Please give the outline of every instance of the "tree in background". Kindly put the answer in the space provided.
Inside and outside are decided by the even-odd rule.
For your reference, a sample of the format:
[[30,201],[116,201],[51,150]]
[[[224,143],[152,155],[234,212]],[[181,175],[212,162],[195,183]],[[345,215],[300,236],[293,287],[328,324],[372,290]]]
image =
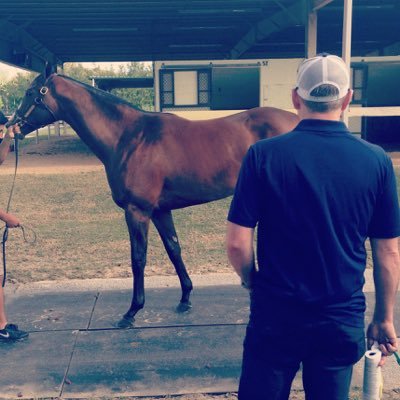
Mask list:
[[6,115],[11,115],[16,109],[30,84],[37,74],[33,73],[25,74],[19,73],[12,79],[8,81],[0,82],[0,107]]
[[[92,84],[92,77],[96,76],[119,77],[152,77],[152,68],[149,64],[132,62],[123,66],[119,66],[116,71],[112,66],[108,69],[101,68],[95,64],[88,68],[78,63],[66,64],[60,73],[90,85]],[[8,81],[0,82],[0,106],[7,115],[11,115],[16,109],[33,79],[37,76],[37,72],[36,73],[20,74]],[[113,94],[124,99],[133,105],[142,109],[151,111],[154,110],[154,93],[152,88],[144,88],[142,89],[116,89],[112,91]]]
[[[152,67],[144,63],[132,62],[125,65],[121,65],[116,70],[112,67],[109,69],[103,69],[93,64],[93,68],[85,68],[80,64],[69,64],[64,66],[64,74],[84,83],[92,84],[92,77],[152,77]],[[154,90],[151,88],[140,88],[136,89],[128,88],[123,88],[121,89],[113,89],[111,93],[129,102],[133,105],[142,109],[150,111],[154,110]]]
[[[132,89],[125,88],[127,89],[114,89],[112,93],[119,97],[123,98],[131,103],[144,110],[153,111],[154,109],[154,90],[151,88],[144,88]],[[133,62],[124,67],[120,67],[121,76],[134,77],[152,77],[153,72],[151,66],[143,63],[133,63]]]

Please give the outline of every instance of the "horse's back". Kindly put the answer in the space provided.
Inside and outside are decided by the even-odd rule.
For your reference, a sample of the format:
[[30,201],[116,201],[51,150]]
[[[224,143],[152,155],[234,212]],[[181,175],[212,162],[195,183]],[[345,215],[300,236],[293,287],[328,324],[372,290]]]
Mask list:
[[206,180],[213,180],[217,176],[224,175],[228,186],[232,187],[236,181],[237,174],[244,156],[250,146],[259,140],[286,133],[292,130],[298,124],[298,118],[295,114],[275,108],[267,107],[260,107],[233,114],[226,117],[203,120],[188,120],[171,114],[167,115],[162,123],[163,129],[163,137],[158,144],[158,149],[153,149],[157,155],[157,160],[163,160],[162,171],[168,171],[173,175],[186,171],[191,176]]
[[240,134],[241,128],[250,132],[255,132],[259,139],[273,136],[291,131],[299,121],[297,115],[291,112],[285,110],[272,107],[258,107],[222,117],[199,120],[190,120],[172,113],[159,113],[160,117],[164,122],[165,127],[173,133],[182,133],[186,132],[191,135],[195,134],[207,134],[214,135],[216,131],[221,134],[226,133],[226,131],[237,130]]

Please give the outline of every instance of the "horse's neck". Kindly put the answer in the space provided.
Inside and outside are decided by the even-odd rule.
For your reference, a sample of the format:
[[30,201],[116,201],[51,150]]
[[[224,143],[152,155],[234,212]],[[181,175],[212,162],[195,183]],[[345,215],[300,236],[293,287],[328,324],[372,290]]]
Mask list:
[[109,99],[105,100],[97,101],[96,94],[91,93],[86,87],[75,82],[58,76],[54,80],[55,92],[54,96],[57,103],[59,118],[67,122],[102,162],[106,164],[117,144],[121,133],[121,129],[118,125],[117,120],[110,117],[116,106]]

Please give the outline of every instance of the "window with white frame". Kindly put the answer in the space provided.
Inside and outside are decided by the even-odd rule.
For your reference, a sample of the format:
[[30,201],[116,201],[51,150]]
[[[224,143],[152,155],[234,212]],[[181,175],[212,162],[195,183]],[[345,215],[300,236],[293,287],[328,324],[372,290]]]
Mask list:
[[160,102],[161,110],[168,108],[200,108],[208,107],[210,103],[210,89],[211,85],[210,80],[210,69],[193,69],[180,70],[172,69],[168,69],[160,70]]

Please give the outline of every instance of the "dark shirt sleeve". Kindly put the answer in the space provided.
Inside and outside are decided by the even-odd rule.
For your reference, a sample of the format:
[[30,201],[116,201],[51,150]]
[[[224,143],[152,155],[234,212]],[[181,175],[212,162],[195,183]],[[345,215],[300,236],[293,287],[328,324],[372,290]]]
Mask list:
[[254,228],[259,220],[260,205],[261,199],[261,186],[259,176],[257,169],[257,160],[256,153],[253,147],[251,147],[244,158],[241,168],[227,219],[231,222],[245,227]]
[[369,238],[394,238],[400,236],[400,221],[398,197],[396,183],[396,178],[391,161],[388,156],[387,161],[386,173],[382,188],[382,190],[377,199],[373,216],[369,228]]

